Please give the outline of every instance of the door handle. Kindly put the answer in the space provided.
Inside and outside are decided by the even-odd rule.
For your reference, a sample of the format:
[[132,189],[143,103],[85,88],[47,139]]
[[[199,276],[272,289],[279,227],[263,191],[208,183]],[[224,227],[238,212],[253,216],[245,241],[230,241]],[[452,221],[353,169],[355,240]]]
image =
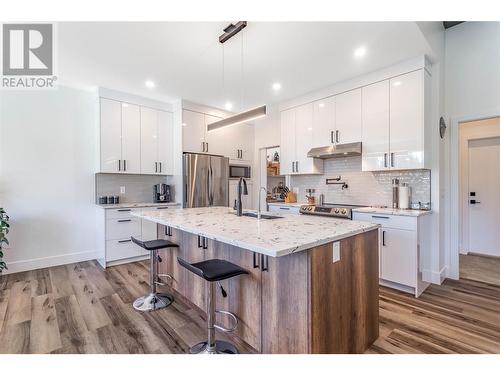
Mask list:
[[336,130],[336,143],[339,143],[339,130]]
[[470,202],[470,204],[480,204],[481,202],[474,199],[471,199]]

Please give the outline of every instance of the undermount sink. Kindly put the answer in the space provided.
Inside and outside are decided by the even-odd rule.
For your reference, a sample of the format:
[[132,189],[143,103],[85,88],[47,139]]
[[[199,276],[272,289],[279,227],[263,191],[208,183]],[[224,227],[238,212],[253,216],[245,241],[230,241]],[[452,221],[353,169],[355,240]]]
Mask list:
[[[277,216],[265,214],[261,214],[260,218],[263,219],[269,220],[283,218],[282,216]],[[244,216],[256,218],[258,217],[258,214],[253,212],[245,212],[241,215]]]

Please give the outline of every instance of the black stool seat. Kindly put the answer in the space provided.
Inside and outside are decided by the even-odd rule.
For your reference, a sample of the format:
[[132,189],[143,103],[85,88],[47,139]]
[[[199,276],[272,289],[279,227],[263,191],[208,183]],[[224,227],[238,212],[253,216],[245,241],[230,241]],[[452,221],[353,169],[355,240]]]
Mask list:
[[143,248],[146,250],[151,250],[149,251],[156,250],[174,247],[179,247],[179,245],[175,243],[163,239],[146,241],[142,241],[137,239],[133,237],[131,237],[131,239],[134,243]]
[[224,260],[218,259],[212,259],[191,264],[187,262],[181,258],[177,258],[180,265],[181,265],[190,271],[210,282],[224,280],[236,276],[244,274],[248,274],[248,271],[230,262]]

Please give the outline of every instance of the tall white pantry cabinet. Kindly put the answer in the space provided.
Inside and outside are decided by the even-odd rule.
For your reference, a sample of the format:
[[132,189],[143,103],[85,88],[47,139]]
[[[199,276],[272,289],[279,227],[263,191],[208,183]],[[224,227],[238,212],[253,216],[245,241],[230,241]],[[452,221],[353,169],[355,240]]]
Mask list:
[[105,173],[146,174],[169,175],[173,174],[173,114],[170,112],[130,103],[101,97],[99,101],[99,157],[98,172]]

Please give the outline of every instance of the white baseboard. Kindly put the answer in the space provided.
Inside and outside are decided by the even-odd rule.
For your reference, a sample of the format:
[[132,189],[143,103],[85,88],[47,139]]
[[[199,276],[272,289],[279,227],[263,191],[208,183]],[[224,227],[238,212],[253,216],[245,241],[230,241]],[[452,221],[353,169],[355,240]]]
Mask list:
[[444,281],[447,275],[447,267],[445,266],[438,272],[437,272],[429,270],[423,270],[422,273],[422,278],[424,281],[439,285]]
[[86,251],[88,252],[83,252],[59,255],[41,258],[20,261],[10,262],[7,265],[9,270],[3,270],[1,274],[8,274],[32,270],[49,267],[67,264],[84,261],[93,260],[98,258],[99,253],[96,251]]

